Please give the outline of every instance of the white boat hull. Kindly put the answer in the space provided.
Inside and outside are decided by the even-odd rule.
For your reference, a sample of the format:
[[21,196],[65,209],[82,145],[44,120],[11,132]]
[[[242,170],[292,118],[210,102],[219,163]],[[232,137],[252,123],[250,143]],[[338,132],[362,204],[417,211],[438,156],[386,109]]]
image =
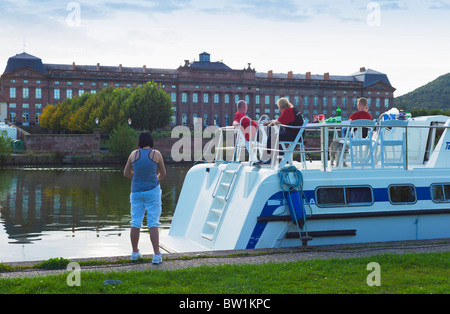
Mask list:
[[[437,204],[431,199],[430,186],[436,183],[448,182],[450,177],[450,169],[417,169],[405,172],[401,169],[363,169],[350,171],[338,169],[325,173],[318,170],[302,170],[304,183],[305,209],[308,216],[302,235],[311,235],[313,239],[307,244],[312,246],[321,245],[450,238],[450,203]],[[175,252],[189,252],[215,250],[230,250],[262,248],[295,247],[303,245],[299,237],[299,228],[291,221],[288,208],[280,186],[278,170],[253,167],[235,163],[199,165],[191,169],[186,177],[169,233],[161,238],[164,247]],[[369,205],[318,207],[316,191],[318,187],[341,187],[369,186],[373,194],[373,203]],[[394,204],[389,200],[388,187],[397,184],[410,184],[415,187],[417,198],[413,204]],[[220,192],[224,171],[236,172],[235,178],[231,185],[224,184],[227,200]]]

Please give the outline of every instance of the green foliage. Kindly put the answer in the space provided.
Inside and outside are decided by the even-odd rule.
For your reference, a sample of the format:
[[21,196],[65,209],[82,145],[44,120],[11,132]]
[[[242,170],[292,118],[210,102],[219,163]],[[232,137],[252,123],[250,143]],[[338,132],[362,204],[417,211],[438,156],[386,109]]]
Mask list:
[[420,109],[424,108],[429,109],[441,109],[445,111],[450,109],[450,72],[425,85],[409,93],[395,99],[395,106],[410,111],[414,109]]
[[450,108],[449,110],[433,109],[419,108],[415,108],[411,110],[412,117],[426,116],[430,116],[441,115],[450,116]]
[[6,160],[12,153],[13,151],[13,145],[12,140],[8,137],[6,136],[5,132],[0,132],[0,161]]
[[69,260],[62,258],[54,258],[47,260],[40,263],[36,265],[36,269],[37,268],[48,270],[53,270],[66,269],[70,262]]
[[138,138],[138,133],[127,125],[123,124],[113,130],[108,142],[108,148],[110,149],[114,156],[121,158],[126,159],[133,150],[136,149],[136,145]]
[[67,99],[61,103],[55,106],[51,105],[46,106],[40,118],[41,126],[45,128],[57,131],[64,131],[84,133],[90,133],[96,126],[95,119],[99,118],[99,127],[102,132],[107,133],[111,133],[117,126],[127,123],[128,119],[132,119],[132,126],[137,129],[147,130],[152,130],[166,127],[170,123],[173,112],[171,99],[169,95],[154,82],[149,82],[141,87],[134,86],[130,88],[121,89],[110,87],[104,88],[96,94],[85,93],[84,95],[71,99]]
[[152,131],[155,129],[162,128],[169,125],[172,114],[172,102],[169,95],[159,88],[157,84],[153,82],[149,82],[142,88],[135,88],[134,91],[126,101],[126,108],[133,122],[133,126],[139,129]]

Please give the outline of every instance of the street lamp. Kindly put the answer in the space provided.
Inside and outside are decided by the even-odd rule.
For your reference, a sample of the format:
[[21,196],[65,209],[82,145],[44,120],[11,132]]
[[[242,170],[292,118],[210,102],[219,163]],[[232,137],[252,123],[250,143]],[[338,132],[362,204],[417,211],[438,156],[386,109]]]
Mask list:
[[98,128],[99,120],[98,116],[95,120],[96,126],[96,128]]
[[131,128],[132,121],[131,118],[129,119],[128,120],[128,124]]

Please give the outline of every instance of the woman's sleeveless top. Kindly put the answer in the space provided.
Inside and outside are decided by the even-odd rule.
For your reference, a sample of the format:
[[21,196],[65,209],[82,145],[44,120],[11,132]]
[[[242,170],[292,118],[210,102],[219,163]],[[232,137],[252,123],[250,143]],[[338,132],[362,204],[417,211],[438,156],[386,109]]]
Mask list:
[[152,190],[157,187],[160,183],[157,177],[158,164],[151,160],[149,156],[152,150],[148,150],[140,149],[140,157],[132,164],[133,168],[134,175],[132,181],[131,193],[144,192]]

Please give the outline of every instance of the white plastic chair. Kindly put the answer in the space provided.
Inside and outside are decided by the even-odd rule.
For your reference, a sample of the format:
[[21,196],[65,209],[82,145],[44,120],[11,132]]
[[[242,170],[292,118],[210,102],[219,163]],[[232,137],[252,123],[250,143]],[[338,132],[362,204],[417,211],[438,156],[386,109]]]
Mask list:
[[[300,148],[300,160],[302,163],[304,168],[306,168],[306,159],[305,148],[303,140],[303,135],[305,128],[308,123],[308,121],[306,118],[302,126],[299,130],[297,135],[294,141],[280,141],[279,144],[280,144],[285,155],[281,156],[278,155],[278,158],[281,158],[279,165],[279,168],[282,168],[288,164],[293,167],[293,154],[298,144]],[[288,128],[291,126],[283,126]],[[297,128],[299,127],[294,127]]]
[[396,166],[403,167],[405,170],[407,166],[406,159],[406,128],[407,122],[399,120],[388,120],[380,122],[380,144],[381,166],[383,168],[391,166]]
[[[355,120],[350,122],[350,125],[344,140],[342,151],[339,160],[339,168],[345,162],[351,161],[351,168],[360,167],[375,167],[374,160],[374,144],[372,137],[375,126],[375,122],[371,120],[363,120]],[[367,137],[363,137],[363,129],[368,128]],[[345,159],[345,152],[348,148],[349,152],[349,156]]]

